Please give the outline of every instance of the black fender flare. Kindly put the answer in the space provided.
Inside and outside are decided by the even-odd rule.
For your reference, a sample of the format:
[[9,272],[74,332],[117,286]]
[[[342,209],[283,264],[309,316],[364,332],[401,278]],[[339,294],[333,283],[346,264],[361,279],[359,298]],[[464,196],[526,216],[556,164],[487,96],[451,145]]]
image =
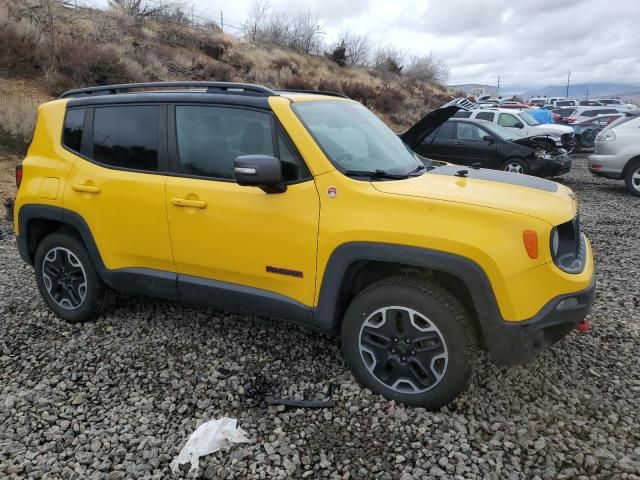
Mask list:
[[482,268],[475,262],[465,257],[445,252],[423,248],[393,244],[366,242],[353,242],[344,244],[335,249],[328,261],[322,281],[317,305],[314,311],[314,323],[325,330],[336,330],[338,325],[337,310],[342,278],[353,263],[364,260],[397,263],[409,266],[427,268],[448,273],[457,277],[463,282],[469,291],[484,334],[487,334],[487,322],[493,322],[497,318],[502,319],[500,312],[490,281]]

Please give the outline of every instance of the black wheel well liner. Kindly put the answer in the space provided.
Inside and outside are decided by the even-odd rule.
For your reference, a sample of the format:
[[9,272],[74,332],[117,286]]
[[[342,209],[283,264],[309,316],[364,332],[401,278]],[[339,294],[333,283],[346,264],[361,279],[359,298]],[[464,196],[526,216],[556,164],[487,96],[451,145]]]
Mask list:
[[429,249],[392,244],[365,242],[354,242],[341,245],[333,253],[327,264],[323,278],[317,306],[314,310],[314,323],[325,330],[339,330],[342,317],[349,303],[362,289],[380,279],[393,275],[413,275],[434,280],[457,297],[468,311],[483,338],[486,334],[485,321],[489,319],[501,318],[500,313],[490,281],[480,266],[468,258],[453,254]]

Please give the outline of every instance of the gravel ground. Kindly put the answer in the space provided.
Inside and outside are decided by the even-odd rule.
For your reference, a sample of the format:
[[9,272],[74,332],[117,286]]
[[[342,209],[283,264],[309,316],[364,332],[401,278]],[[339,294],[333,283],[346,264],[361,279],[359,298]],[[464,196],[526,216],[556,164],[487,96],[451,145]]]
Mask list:
[[[11,235],[0,242],[0,478],[173,478],[168,465],[196,426],[208,419],[234,416],[253,441],[201,458],[200,478],[232,479],[259,478],[411,479],[426,478],[640,478],[640,381],[638,347],[640,336],[640,285],[638,255],[640,243],[640,200],[625,193],[622,183],[590,177],[583,156],[578,156],[572,173],[563,179],[579,196],[582,224],[593,243],[597,260],[598,289],[589,334],[573,333],[530,365],[508,369],[495,367],[483,358],[473,386],[453,404],[437,413],[397,406],[360,388],[344,366],[336,339],[256,317],[239,316],[219,311],[149,299],[120,297],[107,317],[90,324],[71,326],[51,315],[39,297],[31,269],[21,263]],[[293,396],[321,394],[335,383],[336,408],[323,410],[287,410],[265,405],[261,398],[266,392]]]

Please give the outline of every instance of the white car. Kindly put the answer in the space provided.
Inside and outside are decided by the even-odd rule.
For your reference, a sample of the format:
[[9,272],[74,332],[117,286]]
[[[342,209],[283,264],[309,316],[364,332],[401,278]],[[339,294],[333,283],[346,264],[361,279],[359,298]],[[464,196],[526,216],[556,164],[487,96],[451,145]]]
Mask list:
[[604,105],[610,107],[615,107],[631,109],[636,109],[637,107],[635,104],[627,103],[619,99],[613,98],[599,98],[595,100]]
[[510,129],[522,137],[543,136],[549,137],[553,141],[557,147],[561,147],[570,152],[575,148],[574,131],[570,126],[555,124],[541,124],[525,111],[502,108],[491,108],[489,109],[479,109],[468,111],[460,111],[455,114],[453,118],[469,118],[489,121]]

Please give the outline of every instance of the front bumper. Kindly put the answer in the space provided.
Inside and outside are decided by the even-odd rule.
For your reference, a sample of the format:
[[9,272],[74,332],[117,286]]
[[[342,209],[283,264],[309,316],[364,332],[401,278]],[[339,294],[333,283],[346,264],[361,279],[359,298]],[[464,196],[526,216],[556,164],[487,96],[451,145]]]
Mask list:
[[567,173],[571,170],[572,162],[570,155],[565,155],[563,158],[541,161],[537,164],[531,164],[531,173],[534,175],[543,177],[550,176],[555,176]]
[[577,326],[588,314],[591,310],[595,288],[595,279],[593,279],[589,287],[583,291],[559,296],[549,302],[531,319],[521,322],[507,322],[503,320],[482,323],[492,325],[489,331],[484,332],[486,343],[493,362],[499,365],[513,365],[527,363],[547,348],[561,339]]

